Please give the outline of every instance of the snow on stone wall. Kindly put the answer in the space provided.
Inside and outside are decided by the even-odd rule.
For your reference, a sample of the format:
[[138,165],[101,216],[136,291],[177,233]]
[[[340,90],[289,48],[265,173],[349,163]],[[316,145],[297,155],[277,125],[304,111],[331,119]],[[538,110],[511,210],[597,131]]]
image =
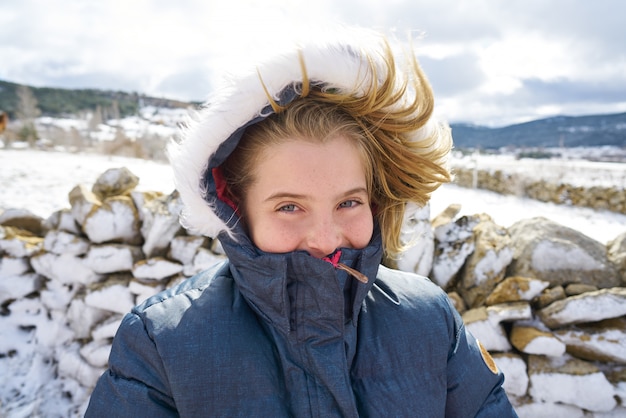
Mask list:
[[[93,386],[106,367],[111,342],[123,315],[142,300],[224,259],[217,241],[189,234],[177,223],[181,205],[176,192],[169,194],[134,191],[139,179],[126,169],[112,169],[103,174],[91,188],[79,185],[69,192],[70,209],[61,209],[44,220],[24,210],[8,210],[0,214],[0,381],[0,416],[81,416]],[[504,386],[520,417],[626,416],[626,233],[606,245],[541,217],[522,221],[506,229],[496,225],[487,214],[457,217],[458,207],[451,206],[431,222],[427,208],[408,210],[402,239],[422,238],[400,260],[386,260],[386,264],[427,275],[447,292],[472,332],[492,354],[506,377]]]
[[625,170],[614,173],[615,181],[608,174],[612,171],[604,170],[610,184],[604,185],[595,184],[587,186],[573,183],[574,179],[563,174],[563,178],[543,178],[537,177],[536,170],[545,175],[547,167],[528,167],[528,163],[519,165],[520,169],[516,171],[510,167],[515,165],[515,161],[509,161],[507,167],[489,168],[468,167],[467,165],[459,164],[454,167],[455,178],[454,183],[463,187],[478,188],[504,194],[512,194],[525,197],[544,202],[591,208],[598,210],[606,210],[622,214],[626,214]]

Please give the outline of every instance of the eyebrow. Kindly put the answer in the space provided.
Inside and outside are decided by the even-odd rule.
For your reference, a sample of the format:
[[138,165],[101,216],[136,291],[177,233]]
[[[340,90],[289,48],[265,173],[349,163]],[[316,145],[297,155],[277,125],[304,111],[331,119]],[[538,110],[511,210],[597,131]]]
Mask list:
[[[278,192],[269,196],[265,201],[266,202],[284,199],[305,200],[311,199],[309,195],[293,193],[285,192]],[[343,193],[338,196],[339,199],[355,194],[364,193],[369,197],[369,193],[365,187],[357,187],[347,191]]]

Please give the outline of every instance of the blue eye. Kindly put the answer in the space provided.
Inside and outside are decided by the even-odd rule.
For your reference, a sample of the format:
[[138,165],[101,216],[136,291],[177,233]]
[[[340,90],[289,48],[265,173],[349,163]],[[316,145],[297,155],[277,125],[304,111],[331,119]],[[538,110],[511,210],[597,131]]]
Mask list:
[[296,205],[292,204],[287,204],[289,205],[285,205],[279,208],[278,211],[287,212],[293,212],[297,209]]
[[339,204],[339,208],[349,208],[357,206],[360,202],[359,202],[355,200],[348,200]]

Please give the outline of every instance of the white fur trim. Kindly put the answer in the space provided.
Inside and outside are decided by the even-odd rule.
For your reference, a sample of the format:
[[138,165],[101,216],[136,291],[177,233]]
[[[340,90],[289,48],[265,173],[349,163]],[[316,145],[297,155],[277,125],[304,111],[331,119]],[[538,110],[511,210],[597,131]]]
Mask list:
[[[194,232],[213,237],[228,227],[213,211],[204,198],[200,180],[206,169],[208,161],[221,144],[237,129],[257,116],[262,109],[269,104],[258,74],[272,96],[276,97],[289,83],[302,81],[302,73],[298,53],[298,48],[303,55],[309,80],[318,80],[334,87],[351,91],[363,91],[358,87],[366,85],[370,75],[366,63],[370,60],[375,63],[381,61],[383,37],[367,30],[347,30],[332,35],[324,33],[324,39],[317,37],[313,42],[301,43],[290,51],[276,55],[273,59],[258,66],[258,73],[253,71],[223,86],[210,97],[205,107],[188,121],[188,126],[181,134],[181,143],[170,143],[168,152],[174,173],[176,187],[184,204],[181,221],[184,226]],[[349,48],[354,53],[346,53]]]

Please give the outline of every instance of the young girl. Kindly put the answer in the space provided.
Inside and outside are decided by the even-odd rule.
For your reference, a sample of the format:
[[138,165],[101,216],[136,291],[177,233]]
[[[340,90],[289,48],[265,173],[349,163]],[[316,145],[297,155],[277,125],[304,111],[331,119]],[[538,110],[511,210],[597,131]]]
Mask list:
[[183,218],[186,228],[219,239],[229,260],[147,300],[125,317],[113,342],[108,371],[98,380],[86,416],[295,417],[516,417],[501,385],[504,378],[482,346],[469,334],[444,292],[426,278],[380,266],[383,255],[396,256],[402,251],[400,232],[406,202],[427,203],[430,193],[450,178],[445,161],[452,145],[449,130],[431,121],[433,102],[432,91],[412,54],[402,68],[384,37],[360,30],[334,42],[305,44],[258,67],[257,71],[215,94],[170,152],[178,189],[186,207]]

